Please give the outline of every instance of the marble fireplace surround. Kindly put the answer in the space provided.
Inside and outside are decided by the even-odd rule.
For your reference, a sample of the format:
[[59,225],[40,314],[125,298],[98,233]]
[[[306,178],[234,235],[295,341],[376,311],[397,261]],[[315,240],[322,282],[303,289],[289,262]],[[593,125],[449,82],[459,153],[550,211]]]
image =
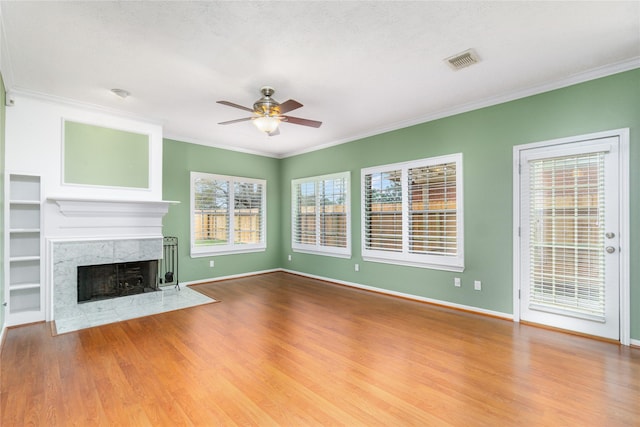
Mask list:
[[154,293],[142,294],[105,300],[82,303],[78,304],[77,277],[77,267],[82,266],[107,264],[136,261],[159,260],[162,256],[162,238],[142,238],[138,239],[111,239],[88,241],[68,241],[52,242],[52,258],[53,268],[52,275],[54,291],[53,296],[53,318],[57,321],[64,319],[71,319],[89,315],[97,321],[114,310],[123,310],[128,305],[143,305],[148,303],[150,299],[157,298]]

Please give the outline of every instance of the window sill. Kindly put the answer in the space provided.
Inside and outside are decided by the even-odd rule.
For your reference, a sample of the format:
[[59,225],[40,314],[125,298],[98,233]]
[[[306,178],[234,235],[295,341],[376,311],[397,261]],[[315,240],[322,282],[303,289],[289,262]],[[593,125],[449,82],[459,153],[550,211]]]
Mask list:
[[417,262],[406,260],[393,259],[368,256],[363,256],[363,261],[382,263],[404,266],[415,267],[429,269],[448,271],[457,272],[463,272],[465,268],[464,265],[455,265],[435,263],[421,262]]
[[266,247],[257,248],[253,247],[254,248],[244,248],[232,249],[226,248],[218,250],[210,250],[212,249],[204,250],[200,249],[195,252],[192,247],[190,254],[190,258],[198,258],[215,256],[222,255],[240,254],[262,252],[266,252]]
[[343,253],[324,251],[320,250],[308,249],[296,248],[292,248],[293,253],[302,253],[316,255],[333,257],[347,259],[351,259],[351,253]]

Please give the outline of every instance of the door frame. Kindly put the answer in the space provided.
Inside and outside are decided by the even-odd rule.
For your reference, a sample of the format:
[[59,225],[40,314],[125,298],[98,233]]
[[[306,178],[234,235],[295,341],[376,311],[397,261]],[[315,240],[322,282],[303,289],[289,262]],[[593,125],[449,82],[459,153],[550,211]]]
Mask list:
[[519,145],[513,147],[513,318],[514,322],[519,322],[521,318],[520,301],[520,290],[521,258],[520,249],[521,185],[520,162],[521,152],[525,150],[547,147],[609,137],[618,137],[619,141],[618,171],[619,195],[619,244],[620,248],[619,281],[620,344],[630,346],[630,234],[629,169],[629,128],[621,128],[612,130]]

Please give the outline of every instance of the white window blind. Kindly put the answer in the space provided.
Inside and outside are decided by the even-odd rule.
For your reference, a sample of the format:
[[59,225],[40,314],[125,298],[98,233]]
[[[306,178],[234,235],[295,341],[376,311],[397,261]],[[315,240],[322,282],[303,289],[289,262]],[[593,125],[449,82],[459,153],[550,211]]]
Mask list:
[[266,203],[266,181],[255,179],[191,172],[192,215],[191,252],[192,256],[205,256],[213,254],[256,251],[266,249],[265,229]]
[[350,219],[349,172],[292,180],[292,247],[294,251],[314,253],[344,257],[349,257],[351,253],[350,244]]
[[229,241],[229,192],[230,194],[229,182],[225,180],[219,180],[209,177],[196,177],[194,183],[194,212],[196,217],[195,223],[196,227],[195,232],[195,245],[226,245]]
[[453,155],[364,169],[362,173],[363,186],[362,190],[363,206],[362,232],[363,238],[363,256],[365,260],[384,262],[456,271],[462,271],[464,267],[462,221],[462,154]]
[[604,152],[529,161],[530,183],[529,187],[531,232],[530,237],[530,303],[532,307],[543,306],[589,315],[604,319],[605,313],[604,238]]
[[294,207],[294,220],[293,241],[294,245],[311,245],[315,246],[317,241],[317,208],[318,202],[316,185],[316,181],[300,182],[296,185],[294,180],[294,197],[292,198]]
[[403,229],[402,190],[402,170],[390,170],[388,171],[373,172],[365,175],[364,201],[365,219],[365,227],[364,240],[366,249],[394,252],[402,252]]
[[408,185],[409,189],[409,250],[413,253],[439,255],[457,255],[457,211],[456,166],[455,161],[443,164],[409,169]]
[[263,221],[260,219],[264,216],[263,207],[265,196],[263,193],[264,184],[253,182],[242,182],[234,181],[234,244],[257,244],[262,240],[263,230]]

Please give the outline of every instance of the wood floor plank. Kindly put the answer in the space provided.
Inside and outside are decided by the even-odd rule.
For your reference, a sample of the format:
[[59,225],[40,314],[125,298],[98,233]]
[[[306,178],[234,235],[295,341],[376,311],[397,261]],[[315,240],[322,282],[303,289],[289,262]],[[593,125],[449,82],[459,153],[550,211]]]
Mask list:
[[405,425],[452,426],[548,426],[553,425],[608,426],[638,425],[640,418],[640,350],[497,319],[363,291],[281,272],[200,285],[193,288],[221,302],[54,336],[48,324],[37,324],[8,330],[0,359],[0,426],[109,426],[118,425],[163,426],[256,425],[265,426],[401,426]]

